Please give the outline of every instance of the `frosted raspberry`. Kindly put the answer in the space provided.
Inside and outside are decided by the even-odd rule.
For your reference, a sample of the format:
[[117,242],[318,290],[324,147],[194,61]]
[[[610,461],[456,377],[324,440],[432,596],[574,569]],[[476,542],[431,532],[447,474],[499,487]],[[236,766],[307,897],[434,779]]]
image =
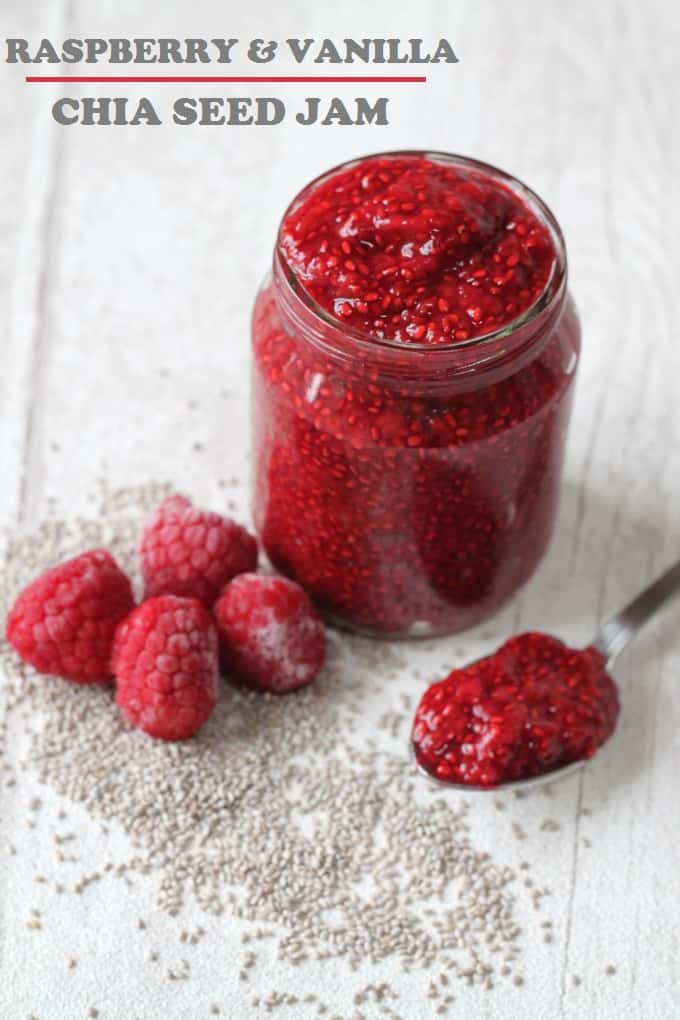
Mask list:
[[169,741],[186,739],[194,734],[210,716],[216,703],[218,680],[218,642],[214,623],[202,604],[196,599],[165,595],[152,598],[140,605],[119,625],[115,635],[112,664],[117,681],[116,701],[129,722],[153,737]]
[[301,587],[286,578],[248,573],[244,573],[235,578],[225,589],[214,609],[217,620],[225,666],[255,688],[282,694],[310,684],[325,661],[326,643],[324,627],[311,601]]
[[19,595],[7,618],[6,638],[21,658],[41,673],[57,675],[77,683],[103,682],[111,678],[110,657],[114,633],[117,625],[135,606],[130,582],[108,551],[98,549],[87,552],[46,571]]
[[257,562],[257,542],[247,531],[233,521],[220,515],[195,508],[187,498],[175,494],[163,501],[144,526],[140,544],[141,567],[145,583],[146,598],[162,594],[171,594],[199,599],[209,609],[226,583],[239,573],[256,569]]

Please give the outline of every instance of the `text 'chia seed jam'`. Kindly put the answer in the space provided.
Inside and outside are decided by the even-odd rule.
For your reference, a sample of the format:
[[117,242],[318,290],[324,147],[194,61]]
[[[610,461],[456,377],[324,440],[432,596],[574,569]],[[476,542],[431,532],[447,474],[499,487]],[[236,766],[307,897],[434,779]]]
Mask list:
[[427,773],[444,782],[489,786],[546,773],[575,761],[590,758],[614,731],[619,713],[618,689],[605,668],[605,658],[597,649],[573,650],[554,637],[538,633],[527,633],[508,640],[496,653],[462,669],[453,670],[446,678],[430,686],[419,703],[413,724],[412,741],[417,762]]
[[367,158],[332,171],[303,190],[284,216],[275,252],[273,274],[258,294],[253,319],[254,373],[255,523],[272,563],[303,585],[333,620],[360,630],[387,635],[443,633],[470,626],[493,612],[528,579],[542,556],[552,530],[580,336],[575,311],[566,294],[566,261],[561,233],[549,211],[531,191],[499,170],[461,157],[420,153],[397,153]]

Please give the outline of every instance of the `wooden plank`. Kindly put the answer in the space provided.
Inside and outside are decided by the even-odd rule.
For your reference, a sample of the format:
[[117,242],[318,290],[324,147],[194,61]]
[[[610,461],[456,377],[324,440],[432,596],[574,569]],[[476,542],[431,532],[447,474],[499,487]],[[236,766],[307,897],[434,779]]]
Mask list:
[[[52,214],[56,198],[58,133],[49,113],[46,97],[24,86],[22,68],[3,63],[0,68],[0,134],[5,141],[0,169],[0,306],[3,310],[0,331],[3,366],[0,375],[0,448],[2,452],[3,484],[0,491],[0,519],[7,521],[21,517],[29,484],[26,453],[32,442],[35,403],[34,388],[36,375],[40,373],[45,342]],[[26,5],[16,2],[5,5],[5,30],[8,37],[15,31],[35,35],[44,32],[60,33],[63,23],[65,3],[37,2],[27,12]]]
[[[115,485],[165,479],[218,507],[225,501],[219,480],[247,475],[247,386],[249,301],[269,260],[275,225],[287,200],[304,181],[333,163],[371,149],[424,146],[474,153],[524,176],[553,206],[569,240],[572,285],[583,318],[584,344],[558,536],[528,591],[494,621],[454,642],[471,655],[518,628],[545,629],[577,644],[589,641],[597,623],[680,553],[680,435],[677,267],[680,263],[680,206],[672,199],[680,149],[672,98],[677,92],[675,9],[670,0],[572,5],[524,0],[501,6],[469,0],[457,6],[424,5],[416,23],[393,3],[333,12],[307,2],[297,7],[304,35],[384,34],[388,14],[391,35],[449,35],[461,54],[455,69],[434,69],[427,91],[392,92],[393,123],[379,132],[316,128],[92,128],[54,129],[45,92],[25,90],[15,69],[1,68],[0,128],[4,137],[17,132],[17,144],[3,160],[0,265],[3,365],[0,375],[0,434],[5,484],[0,493],[1,516],[31,524],[54,494],[76,514],[102,475]],[[535,880],[551,888],[552,945],[533,939],[527,947],[523,988],[456,989],[457,1010],[506,1020],[533,1014],[570,1020],[675,1016],[678,998],[676,905],[680,897],[677,844],[680,814],[675,788],[680,766],[677,610],[662,619],[616,666],[624,707],[616,741],[581,776],[537,797],[506,801],[504,812],[474,802],[471,837],[514,862],[531,859]],[[212,4],[165,4],[168,34],[225,33],[223,14]],[[109,6],[96,13],[96,34],[153,35],[148,13]],[[56,7],[12,8],[21,35],[61,34]],[[247,10],[230,12],[228,34],[259,35]],[[268,14],[267,36],[290,34],[287,10],[277,4]],[[92,11],[79,3],[69,32],[94,34]],[[550,838],[539,828],[548,814],[562,825]],[[165,111],[175,90],[150,90]],[[528,831],[526,842],[513,843],[512,820]],[[300,90],[277,90],[293,108]],[[537,923],[527,914],[525,928],[534,937]],[[415,983],[405,993],[417,1010]]]

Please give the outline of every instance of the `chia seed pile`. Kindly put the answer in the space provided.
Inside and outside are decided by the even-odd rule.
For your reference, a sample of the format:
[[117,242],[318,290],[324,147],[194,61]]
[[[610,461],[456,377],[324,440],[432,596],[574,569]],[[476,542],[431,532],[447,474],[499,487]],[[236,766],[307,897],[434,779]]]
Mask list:
[[[0,734],[4,746],[8,718],[18,715],[28,736],[24,763],[45,785],[85,807],[94,819],[123,826],[137,850],[123,871],[147,875],[158,883],[158,905],[173,915],[192,902],[204,911],[268,927],[280,957],[296,965],[307,959],[344,958],[352,968],[395,956],[403,970],[437,967],[446,977],[491,986],[497,977],[522,982],[519,963],[521,934],[516,918],[518,875],[472,845],[466,802],[425,791],[406,753],[410,710],[418,697],[386,692],[385,713],[370,726],[398,738],[392,753],[366,737],[364,694],[393,680],[405,667],[402,648],[331,632],[329,662],[313,686],[284,698],[228,687],[200,735],[179,745],[156,742],[128,726],[116,710],[112,689],[86,688],[39,676],[19,661],[6,644],[0,645],[0,668],[8,710]],[[18,590],[46,566],[93,546],[106,545],[133,577],[139,522],[165,493],[164,486],[105,492],[92,520],[47,520],[32,536],[8,537],[3,575],[1,615]],[[543,892],[535,888],[530,894],[536,907]]]

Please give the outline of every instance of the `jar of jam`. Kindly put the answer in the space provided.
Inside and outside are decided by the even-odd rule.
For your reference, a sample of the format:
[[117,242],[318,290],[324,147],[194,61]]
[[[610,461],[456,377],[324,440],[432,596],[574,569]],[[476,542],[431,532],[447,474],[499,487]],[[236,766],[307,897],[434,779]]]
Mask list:
[[530,189],[501,170],[468,158],[435,152],[394,152],[346,163],[313,181],[292,201],[280,225],[271,272],[257,296],[253,319],[253,382],[254,518],[261,540],[273,566],[302,584],[333,623],[383,637],[440,634],[467,628],[493,613],[529,579],[543,555],[553,528],[580,338],[577,315],[566,289],[566,255],[562,234],[550,210]]

